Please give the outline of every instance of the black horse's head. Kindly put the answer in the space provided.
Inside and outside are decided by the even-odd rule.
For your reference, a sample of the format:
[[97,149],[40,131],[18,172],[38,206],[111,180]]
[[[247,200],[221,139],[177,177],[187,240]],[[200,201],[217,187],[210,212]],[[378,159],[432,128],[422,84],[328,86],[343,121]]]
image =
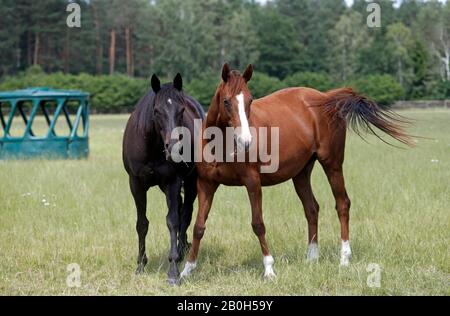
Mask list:
[[181,75],[177,74],[172,83],[161,85],[159,78],[155,75],[152,76],[151,82],[152,88],[155,94],[154,113],[154,124],[156,132],[160,134],[163,142],[167,160],[171,160],[171,154],[173,146],[179,141],[171,138],[172,132],[178,127],[183,127],[183,119],[185,108],[185,97],[183,91],[183,81]]

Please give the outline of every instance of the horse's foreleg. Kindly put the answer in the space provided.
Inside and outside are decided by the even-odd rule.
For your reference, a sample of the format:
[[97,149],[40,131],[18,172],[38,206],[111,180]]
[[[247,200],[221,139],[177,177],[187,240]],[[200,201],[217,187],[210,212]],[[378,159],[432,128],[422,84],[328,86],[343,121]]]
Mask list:
[[315,160],[312,160],[299,175],[294,178],[293,180],[296,191],[303,205],[304,210],[308,223],[308,243],[307,262],[314,262],[319,259],[318,232],[319,205],[313,193],[311,185],[311,174],[314,166]]
[[342,241],[341,254],[341,262],[340,260],[342,266],[348,266],[352,255],[349,239],[349,227],[350,209],[351,203],[346,191],[345,184],[342,167],[340,166],[323,166],[326,173],[334,195],[336,202],[336,208],[339,218],[341,226],[341,237]]
[[137,211],[137,219],[136,230],[138,235],[139,243],[139,247],[138,258],[137,262],[138,266],[135,274],[142,274],[148,261],[146,254],[146,248],[145,241],[148,230],[149,222],[146,216],[147,192],[147,188],[143,186],[139,178],[130,177],[130,188],[136,205]]
[[164,188],[166,196],[168,208],[168,214],[166,218],[167,225],[170,233],[170,243],[169,264],[168,281],[170,285],[177,285],[179,282],[179,272],[177,264],[179,261],[179,257],[177,241],[178,239],[178,234],[180,227],[180,218],[179,214],[181,185],[182,183],[181,179],[178,178]]
[[212,204],[215,193],[218,187],[218,184],[210,182],[200,179],[198,179],[197,183],[198,197],[199,209],[193,235],[193,241],[191,249],[189,255],[188,260],[182,273],[181,272],[181,277],[186,277],[190,275],[197,265],[197,261],[200,244],[202,238],[203,238],[206,227],[206,223]]
[[252,211],[252,227],[254,232],[258,238],[260,243],[261,249],[264,257],[263,262],[265,270],[264,277],[269,279],[276,277],[273,268],[274,260],[270,253],[269,248],[267,244],[265,236],[266,230],[263,218],[262,205],[262,190],[259,175],[255,175],[248,178],[246,182],[246,186],[248,193],[251,205]]
[[195,176],[192,176],[184,182],[184,202],[181,211],[180,215],[181,221],[180,228],[178,249],[179,253],[179,260],[182,261],[186,253],[189,249],[189,244],[187,238],[187,230],[191,223],[193,210],[193,205],[197,196],[197,182]]

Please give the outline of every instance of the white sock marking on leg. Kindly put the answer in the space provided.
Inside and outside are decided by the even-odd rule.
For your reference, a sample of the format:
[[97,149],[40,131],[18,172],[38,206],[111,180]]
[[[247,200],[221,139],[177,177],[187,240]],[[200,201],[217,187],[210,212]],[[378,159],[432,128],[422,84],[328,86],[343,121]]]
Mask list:
[[350,264],[350,260],[352,255],[352,253],[349,241],[344,241],[343,239],[342,243],[341,252],[341,263],[340,261],[341,266],[347,266]]
[[197,265],[197,263],[196,262],[190,263],[188,260],[185,265],[184,269],[180,275],[182,278],[190,276],[195,269],[196,269]]
[[263,261],[265,269],[264,277],[270,279],[276,277],[275,273],[273,269],[274,262],[274,258],[270,255],[264,257]]
[[307,261],[310,262],[314,262],[318,260],[319,258],[319,248],[317,243],[311,243],[308,247],[307,257]]

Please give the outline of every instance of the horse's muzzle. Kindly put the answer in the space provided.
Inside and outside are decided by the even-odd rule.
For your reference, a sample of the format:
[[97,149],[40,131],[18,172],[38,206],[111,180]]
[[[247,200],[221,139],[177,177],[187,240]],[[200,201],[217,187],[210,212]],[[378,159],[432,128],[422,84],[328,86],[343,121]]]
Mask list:
[[245,139],[244,138],[239,136],[240,137],[236,137],[236,142],[237,150],[241,152],[243,151],[247,152],[249,151],[252,144],[252,140],[250,138],[249,140]]
[[[175,158],[180,156],[181,154],[179,151],[178,141],[174,140],[173,140],[166,144],[165,149],[166,160],[172,162],[174,159]],[[177,150],[178,147],[178,152]]]

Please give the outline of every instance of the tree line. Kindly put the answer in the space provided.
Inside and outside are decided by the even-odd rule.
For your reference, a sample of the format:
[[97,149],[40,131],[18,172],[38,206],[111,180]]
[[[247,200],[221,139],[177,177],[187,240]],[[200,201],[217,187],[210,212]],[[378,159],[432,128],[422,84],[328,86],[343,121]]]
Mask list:
[[[91,77],[114,75],[124,75],[133,78],[147,78],[153,73],[169,79],[180,71],[192,90],[206,106],[218,80],[220,66],[227,61],[235,68],[243,69],[248,63],[253,63],[258,73],[253,84],[257,97],[288,85],[305,85],[323,90],[344,85],[351,85],[388,103],[396,99],[450,98],[450,4],[437,1],[403,0],[399,6],[394,6],[393,1],[383,0],[373,1],[381,6],[381,27],[367,27],[368,3],[363,0],[355,0],[352,7],[347,6],[345,0],[273,0],[264,5],[254,0],[103,0],[77,1],[54,0],[0,0],[0,88],[20,86],[28,68],[41,69],[48,74]],[[69,28],[66,24],[67,15],[66,8],[70,2],[77,2],[81,8],[81,28]]]

